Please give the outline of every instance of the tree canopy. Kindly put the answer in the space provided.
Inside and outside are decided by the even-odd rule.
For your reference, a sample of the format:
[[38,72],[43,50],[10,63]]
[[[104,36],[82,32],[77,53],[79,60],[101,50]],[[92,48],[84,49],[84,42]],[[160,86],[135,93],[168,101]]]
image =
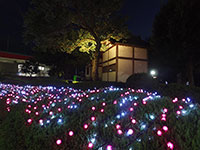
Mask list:
[[167,4],[162,7],[158,15],[156,16],[153,27],[153,32],[151,40],[151,45],[153,50],[152,52],[155,56],[154,60],[156,60],[155,62],[165,69],[168,68],[175,74],[173,75],[181,74],[185,81],[189,81],[192,85],[194,81],[193,74],[197,69],[193,70],[199,66],[200,60],[198,59],[198,55],[200,52],[200,8],[200,0],[169,0]]
[[83,73],[87,64],[87,62],[90,62],[90,55],[86,53],[81,52],[77,49],[70,54],[63,52],[57,52],[53,53],[49,51],[45,52],[38,51],[36,52],[34,57],[36,61],[42,64],[44,64],[50,67],[49,74],[50,76],[54,76],[61,77],[65,79],[72,79],[73,75],[79,75],[82,77],[83,77]]
[[93,79],[96,80],[98,79],[98,66],[99,62],[100,52],[108,48],[108,44],[110,39],[119,40],[123,38],[127,37],[127,31],[126,27],[124,23],[125,22],[123,17],[120,17],[118,12],[121,6],[123,0],[82,0],[32,0],[32,8],[30,8],[25,18],[25,33],[24,35],[25,39],[28,43],[33,45],[35,49],[39,50],[52,51],[64,51],[70,53],[77,48],[82,52],[93,53],[93,65],[92,69]]

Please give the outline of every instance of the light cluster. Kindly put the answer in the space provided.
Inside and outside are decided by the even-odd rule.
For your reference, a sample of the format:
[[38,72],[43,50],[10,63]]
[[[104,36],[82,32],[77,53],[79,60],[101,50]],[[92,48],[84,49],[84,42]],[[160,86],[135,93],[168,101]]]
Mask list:
[[[188,115],[192,110],[196,108],[196,105],[192,103],[190,99],[188,98],[180,100],[175,98],[169,102],[173,107],[168,108],[168,105],[162,106],[159,107],[159,111],[147,111],[148,107],[162,100],[162,98],[156,93],[150,93],[140,89],[139,90],[118,88],[108,87],[100,89],[86,90],[85,91],[71,88],[69,87],[63,87],[59,88],[48,86],[49,87],[35,86],[22,86],[7,84],[0,84],[0,99],[5,99],[7,107],[6,108],[8,112],[12,111],[12,105],[25,104],[24,113],[27,113],[27,126],[35,125],[44,128],[53,125],[62,128],[67,124],[70,128],[66,128],[66,136],[70,136],[72,138],[76,138],[80,131],[84,130],[85,134],[79,136],[86,136],[88,140],[85,142],[88,149],[109,150],[115,149],[118,144],[111,141],[104,140],[107,135],[98,131],[99,129],[112,131],[112,135],[118,139],[122,139],[129,143],[122,148],[127,149],[134,149],[135,143],[141,143],[143,139],[142,136],[148,136],[149,140],[154,140],[156,136],[165,139],[166,143],[163,143],[166,149],[173,149],[177,146],[174,140],[167,138],[171,127],[167,126],[168,115],[174,111],[176,113],[177,119],[181,116]],[[75,127],[70,125],[74,117],[77,117],[77,121],[81,120],[79,130]],[[56,138],[55,143],[57,146],[61,146],[65,142],[61,137]],[[145,135],[146,131],[150,129],[152,131],[150,135]]]

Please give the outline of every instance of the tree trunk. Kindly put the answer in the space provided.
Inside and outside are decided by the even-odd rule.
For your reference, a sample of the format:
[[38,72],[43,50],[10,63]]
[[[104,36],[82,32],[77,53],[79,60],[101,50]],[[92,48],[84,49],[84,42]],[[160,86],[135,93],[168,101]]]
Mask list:
[[192,57],[190,57],[186,67],[187,67],[187,73],[186,71],[187,75],[187,80],[188,80],[190,85],[194,85],[194,76],[193,71],[194,71]]
[[99,80],[98,68],[99,66],[100,52],[101,45],[100,40],[97,40],[96,43],[97,43],[96,48],[94,55],[94,57],[92,61],[92,80],[95,81]]

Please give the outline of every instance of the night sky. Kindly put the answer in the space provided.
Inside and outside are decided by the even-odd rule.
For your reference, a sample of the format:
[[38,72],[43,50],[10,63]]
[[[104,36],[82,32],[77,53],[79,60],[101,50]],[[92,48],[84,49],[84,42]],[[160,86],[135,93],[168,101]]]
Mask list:
[[[30,0],[0,0],[0,50],[7,50],[7,39],[9,39],[10,44],[8,45],[14,45],[16,46],[11,46],[8,48],[8,52],[9,51],[17,52],[24,51],[23,49],[27,49],[22,45],[23,17],[24,13],[26,12],[29,5]],[[163,3],[167,1],[168,0],[126,0],[122,10],[123,14],[129,17],[128,25],[129,29],[133,34],[137,36],[141,36],[143,39],[147,39],[151,34],[152,26],[155,15],[158,13],[160,8]],[[14,48],[17,47],[17,49]]]

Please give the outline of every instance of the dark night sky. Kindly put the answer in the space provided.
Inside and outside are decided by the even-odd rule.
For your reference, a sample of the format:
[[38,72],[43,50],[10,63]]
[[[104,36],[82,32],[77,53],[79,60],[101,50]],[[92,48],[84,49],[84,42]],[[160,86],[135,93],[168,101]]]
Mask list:
[[[122,11],[125,15],[129,17],[128,26],[131,32],[135,35],[139,35],[144,39],[148,38],[151,34],[151,32],[153,20],[155,16],[159,11],[160,7],[162,3],[168,1],[166,0],[126,0]],[[5,42],[1,42],[0,43],[0,48],[2,44],[6,45],[5,41],[9,38],[10,39],[13,39],[9,41],[15,43],[15,45],[19,45],[22,41],[22,35],[23,15],[26,11],[30,0],[0,0],[0,40]],[[17,52],[20,50],[14,50],[10,47],[13,51]],[[19,48],[23,49],[22,47]]]

